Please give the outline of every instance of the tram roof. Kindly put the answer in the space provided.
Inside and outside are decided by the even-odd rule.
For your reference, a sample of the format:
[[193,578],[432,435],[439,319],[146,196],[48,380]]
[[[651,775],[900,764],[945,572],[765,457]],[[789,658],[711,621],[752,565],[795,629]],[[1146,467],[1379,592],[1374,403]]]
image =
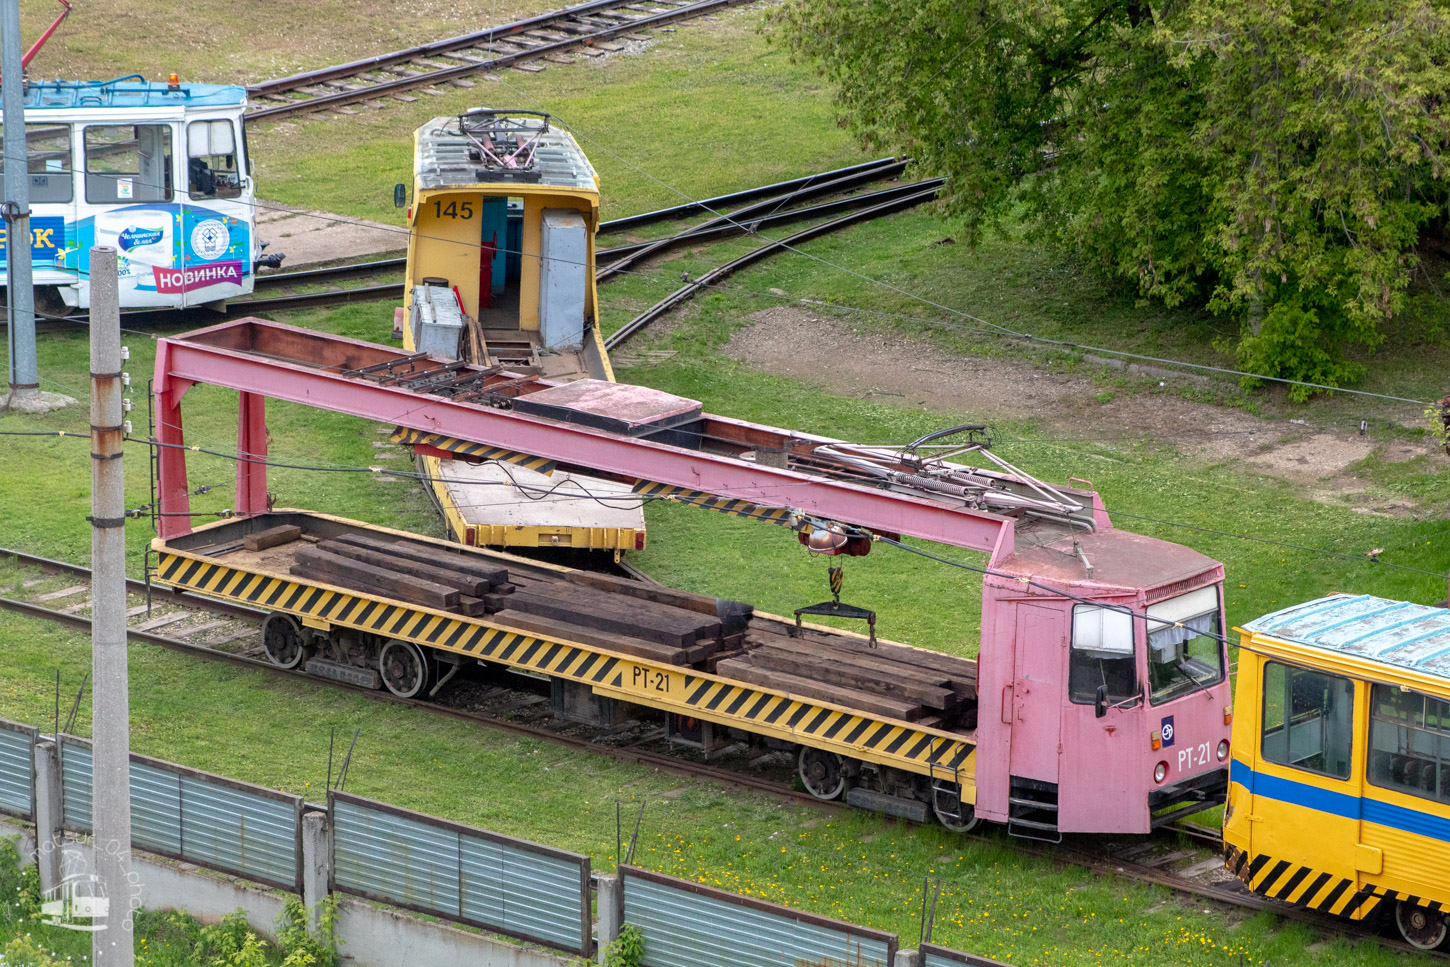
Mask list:
[[184,83],[173,89],[165,82],[148,82],[138,74],[109,81],[32,81],[26,84],[25,105],[27,110],[61,110],[68,109],[184,107],[188,108],[236,106],[246,103],[246,89],[242,86]]
[[1245,631],[1312,647],[1324,651],[1375,662],[1450,680],[1450,610],[1366,595],[1338,594],[1310,601],[1260,617],[1242,626]]
[[[540,136],[532,165],[519,169],[487,167],[469,153],[478,146],[459,130],[459,117],[436,117],[418,128],[416,170],[420,188],[426,190],[485,184],[508,184],[523,187],[548,187],[597,193],[598,188],[593,167],[573,137],[566,131],[552,125]],[[537,126],[536,122],[527,121],[523,124]]]

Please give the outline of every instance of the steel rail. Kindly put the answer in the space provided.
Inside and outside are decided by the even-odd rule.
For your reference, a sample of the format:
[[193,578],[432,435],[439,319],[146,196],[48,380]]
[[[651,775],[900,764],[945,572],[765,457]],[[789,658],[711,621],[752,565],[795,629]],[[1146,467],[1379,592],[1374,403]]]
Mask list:
[[692,297],[696,292],[765,257],[839,229],[916,206],[937,197],[938,189],[934,188],[839,217],[831,221],[812,226],[786,238],[771,242],[752,251],[689,282],[630,321],[605,340],[606,350],[612,350],[622,345],[653,322]]
[[[371,689],[283,668],[265,660],[220,651],[203,644],[130,628],[127,637],[170,650],[309,683],[336,688],[375,701],[393,703],[560,745],[578,751],[604,754],[621,761],[633,762],[676,774],[703,779],[833,811],[847,808],[839,802],[828,802],[769,780],[632,746],[611,746],[494,716],[419,699],[402,699],[382,689]],[[1250,893],[1233,893],[1069,841],[1044,849],[994,830],[996,840],[1023,853],[1056,862],[1066,861],[1088,870],[1166,888],[1178,893],[1223,905],[1266,912],[1334,934],[1357,939],[1370,939],[1397,951],[1426,953],[1354,922],[1306,910]],[[182,594],[151,584],[150,593],[185,607],[260,620],[267,612],[193,594]],[[55,610],[27,601],[0,596],[0,609],[90,632],[91,619]],[[0,547],[0,558],[7,556],[19,563],[88,578],[89,568]],[[1191,826],[1161,830],[1203,838],[1212,831]],[[148,588],[145,582],[128,578],[128,591],[144,593]],[[1433,958],[1450,961],[1450,954],[1430,953]]]
[[897,163],[911,160],[903,158],[884,158],[873,161],[817,173],[811,175],[747,189],[666,208],[611,220],[600,224],[599,233],[615,232],[698,213],[708,209],[756,200],[763,197],[772,197],[806,187],[820,180],[834,179],[866,170],[882,168]]
[[353,90],[347,90],[249,111],[246,119],[257,121],[364,100],[373,100],[382,96],[409,89],[428,86],[480,72],[496,70],[623,34],[698,16],[720,9],[744,3],[751,0],[696,0],[696,2],[667,11],[599,29],[513,53],[498,55],[488,59],[380,82]]
[[[756,220],[770,215],[793,202],[854,189],[862,185],[901,173],[906,167],[906,162],[894,162],[887,165],[798,188],[778,198],[767,198],[738,209],[728,214],[719,215],[691,228],[688,232],[695,233],[723,229],[742,231]],[[596,282],[606,281],[632,265],[679,244],[679,235],[644,243],[635,251],[614,260],[610,265],[596,273]]]
[[303,72],[247,86],[249,97],[267,96],[395,65],[419,58],[424,58],[496,41],[572,17],[594,14],[626,5],[637,0],[593,0],[584,3],[511,22],[491,28],[314,70]]
[[[394,703],[482,725],[521,736],[552,742],[579,751],[598,753],[682,775],[710,780],[791,801],[806,801],[831,808],[842,809],[846,806],[824,803],[809,794],[791,789],[777,782],[636,747],[610,746],[493,716],[486,713],[460,709],[421,699],[403,699],[383,689],[371,689],[279,667],[270,661],[224,652],[198,642],[127,628],[128,638],[183,653],[310,683],[334,687],[376,701]],[[192,594],[184,594],[150,585],[153,596],[162,596],[169,602],[205,611],[261,620],[268,612]],[[89,633],[92,626],[89,618],[44,607],[33,602],[0,596],[0,609],[60,624]],[[90,568],[0,547],[0,560],[8,556],[20,563],[89,578]],[[128,578],[128,592],[146,593],[147,583]]]
[[[225,311],[228,316],[251,314],[263,309],[295,309],[321,307],[344,303],[404,298],[404,283],[387,283],[377,285],[317,292],[230,300]],[[897,186],[866,194],[851,196],[800,209],[783,211],[751,220],[750,225],[758,230],[805,219],[854,211],[938,189],[942,179],[932,179],[927,181]],[[405,267],[406,259],[386,259],[329,268],[321,268],[257,277],[258,289],[272,289],[298,283],[314,283],[399,269]],[[654,255],[680,245],[718,239],[745,231],[732,221],[701,229],[693,229],[658,240],[601,250],[596,253],[596,260]],[[635,259],[630,258],[596,272],[596,282],[606,281]]]

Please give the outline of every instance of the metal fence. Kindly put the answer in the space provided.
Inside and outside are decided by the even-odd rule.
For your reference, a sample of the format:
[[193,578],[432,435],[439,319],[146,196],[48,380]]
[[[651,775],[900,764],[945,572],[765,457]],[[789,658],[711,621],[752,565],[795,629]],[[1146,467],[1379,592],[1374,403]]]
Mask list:
[[33,819],[35,798],[34,783],[34,745],[39,734],[35,728],[6,720],[0,720],[0,811],[27,819]]
[[[300,893],[302,798],[133,754],[130,766],[132,841],[135,847],[231,873]],[[62,735],[60,745],[64,827],[73,831],[89,832],[92,825],[92,753],[89,741]]]
[[622,864],[618,869],[623,888],[624,920],[640,928],[644,942],[643,967],[786,967],[892,967],[899,939],[891,934],[757,900]]
[[964,964],[968,967],[1011,967],[1011,965],[992,959],[969,954],[928,943],[922,943],[919,947],[919,967],[959,967]]
[[440,819],[333,790],[328,797],[332,820],[332,888],[588,956],[591,952],[590,858]]

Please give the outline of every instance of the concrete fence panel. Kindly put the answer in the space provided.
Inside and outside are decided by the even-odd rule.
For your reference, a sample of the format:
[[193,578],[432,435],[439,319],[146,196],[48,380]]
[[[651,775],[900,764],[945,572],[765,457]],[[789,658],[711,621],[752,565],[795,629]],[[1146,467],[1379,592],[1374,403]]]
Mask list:
[[38,733],[36,728],[0,719],[0,812],[33,820],[35,801],[33,755]]
[[471,827],[333,790],[328,797],[332,820],[332,888],[586,956],[591,952],[590,858]]
[[805,967],[892,967],[899,941],[895,935],[761,901],[657,873],[623,865],[618,869],[623,887],[624,921],[639,928],[644,939],[643,967]]

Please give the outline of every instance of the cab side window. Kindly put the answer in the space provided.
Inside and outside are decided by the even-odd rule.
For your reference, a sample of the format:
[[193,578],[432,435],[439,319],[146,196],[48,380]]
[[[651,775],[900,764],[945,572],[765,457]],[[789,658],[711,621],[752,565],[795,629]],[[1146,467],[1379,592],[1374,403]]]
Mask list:
[[1402,691],[1396,686],[1375,684],[1371,693],[1370,749],[1367,767],[1369,780],[1372,784],[1430,800],[1450,803],[1450,703],[1413,691]]
[[230,119],[193,121],[187,126],[188,176],[188,193],[193,198],[230,198],[240,196],[241,188],[237,147],[234,129]]
[[170,127],[163,124],[136,125],[88,125],[84,133],[86,201],[97,204],[171,201],[173,193],[172,168],[172,136]]
[[1264,668],[1261,748],[1263,757],[1268,761],[1336,778],[1348,778],[1352,751],[1354,682],[1350,679],[1269,661]]
[[1107,704],[1112,705],[1135,699],[1139,694],[1134,643],[1133,617],[1128,611],[1091,605],[1076,605],[1073,610],[1073,626],[1069,668],[1069,698],[1075,704],[1094,704],[1098,689],[1105,686]]
[[[37,124],[25,124],[27,148],[27,167],[30,177],[30,198],[31,202],[63,203],[72,201],[73,192],[73,174],[71,156],[71,127],[66,124]],[[0,175],[4,171],[3,155],[0,155]],[[4,125],[0,124],[0,135]]]

